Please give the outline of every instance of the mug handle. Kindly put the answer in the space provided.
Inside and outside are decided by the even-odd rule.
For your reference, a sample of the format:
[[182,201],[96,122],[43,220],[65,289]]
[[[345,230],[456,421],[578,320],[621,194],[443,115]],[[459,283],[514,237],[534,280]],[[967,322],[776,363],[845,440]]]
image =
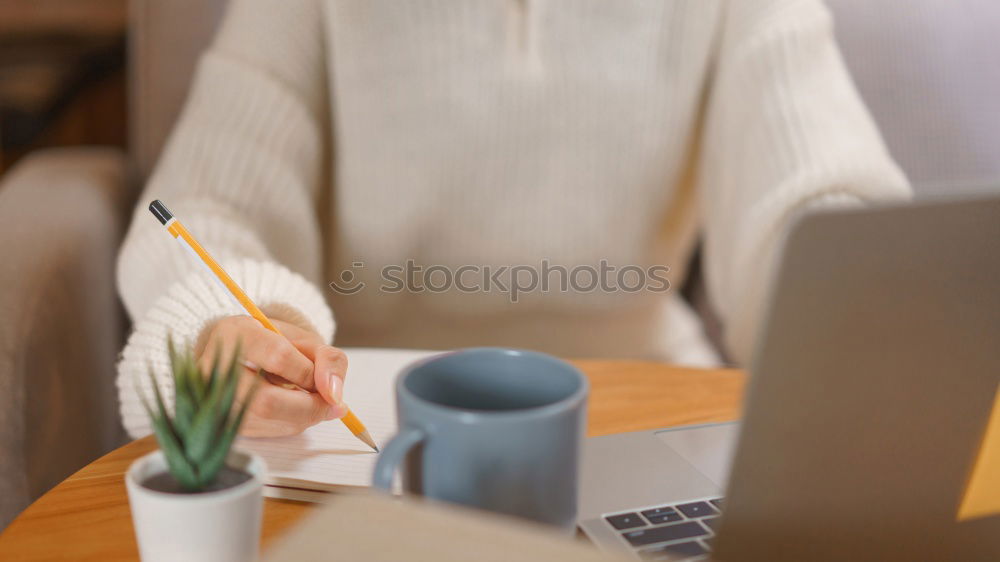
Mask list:
[[379,455],[374,469],[373,484],[375,488],[387,491],[391,490],[394,472],[401,463],[406,455],[412,448],[425,440],[427,436],[423,431],[409,427],[404,427],[392,438]]

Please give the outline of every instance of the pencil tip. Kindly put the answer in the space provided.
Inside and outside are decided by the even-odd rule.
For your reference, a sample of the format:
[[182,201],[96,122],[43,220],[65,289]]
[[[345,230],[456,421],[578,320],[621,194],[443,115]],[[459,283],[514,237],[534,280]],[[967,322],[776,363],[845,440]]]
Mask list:
[[377,453],[381,451],[367,430],[362,433],[356,436],[373,449]]

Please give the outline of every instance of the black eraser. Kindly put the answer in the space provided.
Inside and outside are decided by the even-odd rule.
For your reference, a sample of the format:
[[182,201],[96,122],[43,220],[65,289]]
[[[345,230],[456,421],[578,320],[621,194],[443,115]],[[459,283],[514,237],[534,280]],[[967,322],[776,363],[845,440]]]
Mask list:
[[161,201],[157,199],[152,201],[149,206],[150,211],[164,226],[173,216],[172,214]]

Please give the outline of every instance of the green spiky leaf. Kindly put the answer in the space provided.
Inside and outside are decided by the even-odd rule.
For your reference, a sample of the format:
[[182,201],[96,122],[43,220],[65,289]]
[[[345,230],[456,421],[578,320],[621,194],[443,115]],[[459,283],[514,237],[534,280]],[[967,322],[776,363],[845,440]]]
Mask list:
[[224,431],[220,437],[220,441],[205,460],[202,465],[205,475],[213,479],[223,465],[233,442],[241,425],[246,411],[260,383],[259,377],[249,392],[246,399],[235,416],[227,423]]
[[192,491],[198,491],[204,487],[198,475],[195,467],[184,454],[182,447],[170,429],[169,424],[166,418],[154,418],[152,422],[155,434],[166,459],[170,472],[183,488]]
[[186,452],[193,459],[200,460],[211,445],[217,435],[221,419],[220,405],[221,401],[221,389],[213,389],[212,393],[208,396],[195,416],[190,429],[186,435]]
[[186,377],[178,377],[175,382],[176,386],[175,393],[175,414],[174,423],[178,431],[183,434],[187,434],[192,424],[195,413],[196,403],[192,395],[192,391],[190,384]]
[[154,399],[151,404],[144,394],[137,389],[171,473],[181,486],[190,491],[200,491],[211,485],[224,465],[256,388],[255,384],[241,405],[235,408],[238,383],[242,373],[239,358],[239,345],[223,367],[222,347],[216,349],[211,368],[207,373],[202,371],[190,351],[179,351],[168,337],[168,352],[173,375],[175,402],[172,417],[151,369],[150,374]]

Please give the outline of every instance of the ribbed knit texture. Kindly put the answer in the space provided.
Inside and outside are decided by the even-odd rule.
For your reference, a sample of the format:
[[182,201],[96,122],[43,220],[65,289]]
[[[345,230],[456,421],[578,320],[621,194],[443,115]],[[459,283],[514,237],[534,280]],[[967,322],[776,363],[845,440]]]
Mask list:
[[[781,237],[801,210],[908,196],[905,178],[892,163],[837,54],[828,13],[817,0],[673,0],[666,2],[551,0],[496,2],[345,2],[330,0],[234,0],[214,46],[203,57],[185,110],[142,200],[161,198],[216,257],[238,264],[232,274],[277,317],[316,328],[324,338],[332,338],[331,305],[338,318],[337,344],[440,348],[485,344],[532,347],[567,356],[639,357],[705,365],[718,361],[692,312],[674,294],[534,291],[513,304],[503,292],[380,292],[380,270],[387,265],[537,265],[543,260],[562,265],[669,265],[673,288],[681,284],[700,231],[711,298],[725,324],[728,350],[740,362],[749,356]],[[237,312],[195,264],[146,212],[138,208],[119,261],[120,291],[136,326],[119,367],[123,418],[133,436],[147,431],[130,382],[150,364],[158,377],[166,377],[165,333],[193,342],[215,318]],[[337,295],[324,286],[349,269],[367,288],[351,296]]]

